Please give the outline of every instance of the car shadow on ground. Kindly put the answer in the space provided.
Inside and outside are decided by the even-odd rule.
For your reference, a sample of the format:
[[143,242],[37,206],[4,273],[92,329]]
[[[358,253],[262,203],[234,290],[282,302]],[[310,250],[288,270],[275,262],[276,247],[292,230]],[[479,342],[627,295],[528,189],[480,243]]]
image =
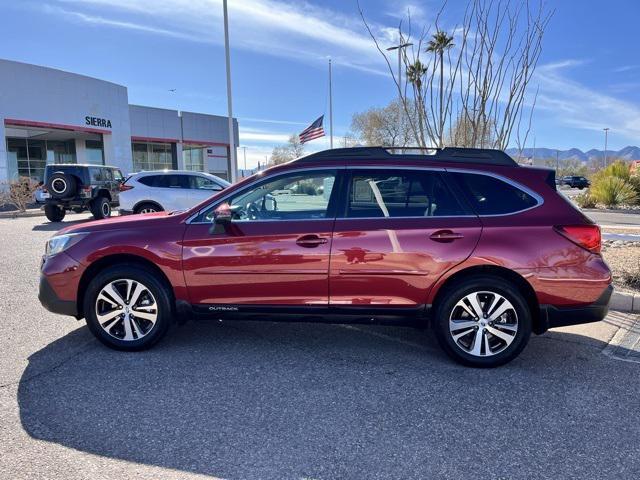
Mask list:
[[[473,476],[514,478],[545,466],[545,476],[602,476],[609,464],[625,464],[621,451],[603,448],[601,439],[630,427],[627,413],[611,408],[611,400],[636,402],[624,384],[603,384],[615,361],[600,353],[606,344],[580,335],[555,332],[533,338],[524,353],[509,365],[493,370],[470,369],[455,364],[443,355],[430,334],[407,328],[252,322],[190,323],[170,331],[170,336],[150,351],[135,353],[114,352],[93,341],[84,326],[33,354],[19,384],[18,397],[22,426],[32,437],[93,454],[228,479],[423,478],[465,478],[473,464]],[[558,461],[559,451],[581,459],[579,463]],[[639,365],[617,362],[637,376]],[[64,363],[50,361],[69,351],[69,358]]]

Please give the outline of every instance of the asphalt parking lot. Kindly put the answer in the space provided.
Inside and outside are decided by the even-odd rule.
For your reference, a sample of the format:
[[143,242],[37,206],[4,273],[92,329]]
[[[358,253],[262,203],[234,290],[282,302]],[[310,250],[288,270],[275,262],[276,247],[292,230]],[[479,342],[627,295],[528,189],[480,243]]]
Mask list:
[[[640,324],[634,316],[613,313],[602,323],[556,330],[533,339],[520,357],[507,366],[492,370],[475,370],[455,365],[441,352],[429,333],[403,328],[245,322],[231,323],[203,322],[177,327],[153,350],[140,353],[112,352],[94,341],[83,322],[47,313],[37,301],[38,268],[45,241],[58,228],[41,217],[0,221],[0,478],[94,479],[105,478],[342,479],[517,478],[640,478],[640,361],[639,348]],[[69,215],[65,221],[84,221],[88,215]]]

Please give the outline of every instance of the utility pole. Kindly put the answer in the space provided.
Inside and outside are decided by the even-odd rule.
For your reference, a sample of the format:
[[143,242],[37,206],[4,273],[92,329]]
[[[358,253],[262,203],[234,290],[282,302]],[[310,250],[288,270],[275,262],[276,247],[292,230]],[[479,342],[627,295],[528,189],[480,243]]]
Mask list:
[[611,129],[609,128],[608,127],[603,129],[605,133],[605,138],[604,157],[604,168],[608,167],[607,166],[607,155],[608,135],[608,131]]
[[329,61],[329,108],[330,130],[330,149],[333,149],[333,120],[332,97],[332,63],[330,58]]
[[244,168],[246,174],[247,166],[246,153],[247,147],[245,146],[243,146],[244,156]]
[[[414,45],[411,43],[408,42],[404,43],[400,43],[399,45],[390,47],[385,50],[389,51],[398,50],[398,81],[399,97],[401,97],[402,87],[402,52],[404,48]],[[402,130],[403,111],[399,108],[398,119],[398,138],[400,137]]]
[[228,17],[227,0],[223,0],[224,35],[225,46],[226,68],[227,97],[228,103],[228,119],[229,141],[229,159],[230,179],[232,183],[237,181],[237,165],[235,143],[235,135],[233,122],[232,101],[231,76],[230,51],[229,40]]

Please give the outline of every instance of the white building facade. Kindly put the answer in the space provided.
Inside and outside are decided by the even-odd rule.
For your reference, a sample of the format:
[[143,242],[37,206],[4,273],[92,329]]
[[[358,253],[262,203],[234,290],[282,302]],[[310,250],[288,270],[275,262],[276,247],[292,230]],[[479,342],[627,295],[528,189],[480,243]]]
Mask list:
[[[144,170],[167,169],[185,169],[209,172],[226,179],[232,178],[227,117],[133,105],[129,105],[127,87],[105,81],[49,68],[0,59],[0,177],[0,181],[10,180],[24,175],[41,181],[46,164],[69,163],[111,165],[119,167],[124,174]],[[238,126],[234,118],[234,144],[231,148],[236,149],[238,144]]]

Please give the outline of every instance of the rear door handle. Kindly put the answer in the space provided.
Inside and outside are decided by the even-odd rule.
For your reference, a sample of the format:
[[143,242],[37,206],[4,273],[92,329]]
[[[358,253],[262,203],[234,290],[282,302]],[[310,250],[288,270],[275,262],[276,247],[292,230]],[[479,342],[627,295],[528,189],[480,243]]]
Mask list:
[[430,235],[430,239],[442,243],[451,242],[455,240],[465,238],[461,233],[454,232],[450,230],[439,230]]
[[296,244],[302,247],[307,248],[314,248],[320,245],[325,244],[329,241],[325,238],[323,238],[316,235],[310,234],[312,235],[306,235],[301,237],[296,240]]

